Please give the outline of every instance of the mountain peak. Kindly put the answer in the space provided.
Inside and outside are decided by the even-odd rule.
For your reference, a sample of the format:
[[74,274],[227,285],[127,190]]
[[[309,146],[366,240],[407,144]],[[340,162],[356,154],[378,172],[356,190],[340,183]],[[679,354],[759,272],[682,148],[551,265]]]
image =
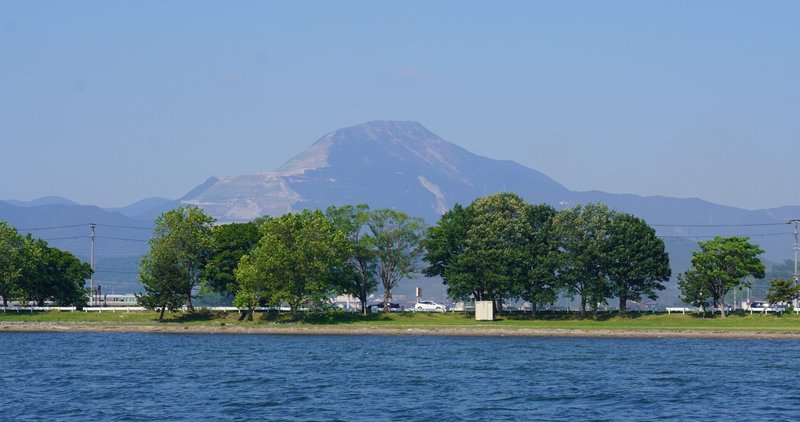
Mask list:
[[389,155],[400,161],[407,161],[413,157],[446,168],[455,169],[454,157],[468,152],[463,149],[445,141],[419,123],[412,121],[371,121],[341,129],[328,133],[303,152],[285,163],[277,172],[286,175],[295,175],[302,174],[309,170],[317,170],[331,166],[331,160],[343,160],[351,164],[372,162],[375,155]]

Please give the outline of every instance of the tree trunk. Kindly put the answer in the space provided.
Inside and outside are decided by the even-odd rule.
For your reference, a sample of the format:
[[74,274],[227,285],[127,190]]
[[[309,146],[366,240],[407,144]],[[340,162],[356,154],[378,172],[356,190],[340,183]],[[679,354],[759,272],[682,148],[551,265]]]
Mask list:
[[391,292],[387,290],[384,291],[383,310],[386,313],[390,312],[389,311],[389,302],[390,294]]
[[7,300],[6,296],[3,296],[3,307],[7,307],[8,306],[7,304]]
[[580,306],[579,318],[583,319],[585,317],[586,311],[586,306],[587,302],[586,297],[582,295],[581,297]]
[[159,321],[163,321],[163,318],[166,307],[166,305],[162,305],[159,317]]
[[195,310],[193,306],[192,301],[191,292],[187,294],[187,307],[189,312],[194,313]]
[[367,302],[366,298],[359,298],[360,300],[362,310],[362,314],[363,316],[367,316],[368,315]]
[[624,296],[620,296],[619,299],[619,312],[620,316],[624,316],[626,312],[627,298]]
[[726,318],[724,297],[720,302],[720,306],[719,307],[721,314],[722,319]]

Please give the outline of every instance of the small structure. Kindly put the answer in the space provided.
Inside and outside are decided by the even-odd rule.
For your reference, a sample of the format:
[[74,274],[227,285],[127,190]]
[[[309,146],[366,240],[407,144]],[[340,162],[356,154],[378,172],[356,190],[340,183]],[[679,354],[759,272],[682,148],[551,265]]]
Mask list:
[[494,320],[494,305],[493,301],[475,301],[475,316],[476,320],[481,321],[490,321]]

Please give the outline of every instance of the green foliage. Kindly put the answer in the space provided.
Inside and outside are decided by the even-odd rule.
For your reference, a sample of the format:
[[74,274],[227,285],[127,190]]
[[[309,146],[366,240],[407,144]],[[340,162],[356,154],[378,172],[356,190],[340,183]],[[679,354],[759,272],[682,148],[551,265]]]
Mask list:
[[581,315],[585,314],[587,302],[595,309],[598,303],[602,303],[611,295],[612,287],[607,277],[609,241],[611,233],[611,221],[615,214],[603,204],[589,204],[564,210],[558,213],[554,223],[559,241],[559,245],[561,252],[561,266],[559,270],[560,283],[567,294],[580,296],[580,305]]
[[260,226],[261,239],[255,248],[248,254],[242,257],[236,272],[239,288],[234,302],[236,306],[254,307],[260,303],[272,305],[284,302],[289,304],[293,318],[297,317],[297,310],[302,304],[321,305],[334,290],[334,286],[339,285],[349,254],[350,245],[347,241],[343,232],[339,230],[319,211],[304,210],[300,213],[290,213],[278,218],[268,220]]
[[557,251],[552,232],[552,221],[556,210],[546,205],[532,206],[513,193],[500,193],[475,200],[466,209],[457,204],[451,211],[444,214],[435,227],[429,228],[423,244],[427,252],[424,258],[429,264],[425,271],[427,276],[441,276],[448,289],[448,294],[455,299],[493,300],[498,305],[505,299],[525,298],[535,306],[555,302],[557,293],[555,274]]
[[19,234],[16,229],[10,226],[4,221],[0,221],[0,295],[3,299],[3,305],[5,306],[10,298],[15,297],[18,293],[18,283],[25,267],[25,238]]
[[338,292],[356,296],[360,302],[363,315],[367,315],[367,297],[375,291],[377,286],[376,273],[376,254],[373,248],[375,244],[374,240],[367,231],[367,225],[371,214],[367,205],[362,204],[357,206],[347,205],[338,207],[331,206],[326,211],[326,216],[338,230],[342,232],[350,244],[348,260],[348,265],[342,268],[346,272],[338,279],[342,282],[338,287]]
[[640,300],[643,295],[651,299],[656,300],[656,291],[665,289],[662,282],[669,280],[671,273],[668,255],[665,250],[664,242],[656,236],[655,230],[643,220],[629,214],[617,214],[612,217],[608,241],[607,258],[607,274],[611,284],[611,291],[619,300],[619,309],[621,314],[625,313],[627,300]]
[[770,304],[774,304],[780,302],[790,303],[797,298],[800,291],[800,285],[796,285],[794,281],[786,278],[777,278],[772,280],[767,294],[765,298]]
[[710,296],[714,305],[720,308],[722,317],[725,317],[724,304],[725,296],[730,289],[742,284],[747,276],[758,278],[764,278],[765,267],[758,257],[764,251],[756,245],[749,242],[746,237],[717,237],[706,242],[698,242],[700,250],[694,251],[691,266],[681,278],[687,291],[681,291],[682,297],[688,299],[700,299],[699,293]]
[[179,306],[177,296],[182,296],[192,312],[193,308],[191,298],[193,289],[199,284],[201,275],[211,254],[212,232],[213,218],[205,214],[198,208],[191,205],[164,212],[156,220],[153,236],[149,242],[150,246],[149,254],[143,258],[140,269],[140,277],[146,292],[140,299],[144,305],[151,308],[174,309]]
[[389,301],[392,289],[404,278],[410,276],[418,271],[418,260],[421,255],[420,240],[424,232],[424,221],[416,217],[411,217],[404,213],[389,209],[379,209],[370,213],[367,225],[371,238],[371,246],[374,256],[377,274],[382,283],[384,290],[384,311],[388,312]]
[[234,273],[241,258],[251,250],[258,242],[260,238],[257,224],[253,222],[246,223],[233,223],[214,226],[211,233],[211,243],[209,257],[202,274],[202,282],[205,289],[225,295],[235,296],[238,289],[238,284]]
[[32,239],[29,235],[25,240],[24,254],[25,260],[22,275],[18,280],[16,293],[18,297],[24,300],[36,302],[40,306],[44,306],[45,301],[53,301],[56,305],[67,306],[82,306],[86,304],[88,291],[84,288],[85,280],[91,276],[91,268],[89,264],[83,263],[72,254],[55,248],[49,247],[44,240]]

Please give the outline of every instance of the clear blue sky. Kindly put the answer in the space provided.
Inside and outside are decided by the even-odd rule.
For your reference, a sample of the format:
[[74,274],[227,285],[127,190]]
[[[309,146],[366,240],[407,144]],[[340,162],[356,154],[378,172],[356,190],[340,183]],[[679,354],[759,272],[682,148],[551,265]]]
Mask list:
[[800,1],[753,1],[550,1],[493,2],[257,1],[4,1],[0,10],[0,198],[25,200],[56,194],[87,204],[118,207],[150,195],[177,198],[210,177],[273,170],[331,130],[375,119],[418,121],[445,139],[493,159],[511,159],[543,172],[572,189],[700,198],[751,209],[800,204],[797,147],[800,136]]

